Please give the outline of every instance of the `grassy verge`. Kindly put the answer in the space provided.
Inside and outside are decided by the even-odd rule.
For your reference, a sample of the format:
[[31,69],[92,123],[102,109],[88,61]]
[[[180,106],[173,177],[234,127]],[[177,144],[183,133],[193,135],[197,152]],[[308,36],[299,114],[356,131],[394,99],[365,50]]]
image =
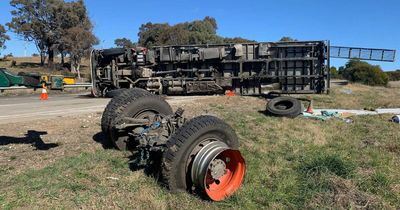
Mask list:
[[129,209],[255,209],[307,209],[354,209],[358,208],[391,209],[400,207],[400,144],[399,125],[387,121],[390,115],[353,117],[354,123],[348,124],[340,120],[333,119],[323,122],[300,118],[293,119],[269,117],[258,111],[264,110],[263,103],[246,103],[246,98],[238,98],[226,103],[208,104],[210,111],[220,116],[233,126],[240,139],[242,152],[246,160],[248,169],[245,181],[241,189],[233,196],[225,201],[217,203],[209,202],[185,193],[173,194],[159,185],[156,178],[147,176],[142,170],[132,172],[128,166],[128,153],[109,150],[98,150],[92,153],[83,153],[74,157],[66,157],[40,169],[26,171],[15,176],[9,176],[8,171],[13,170],[12,166],[0,169],[0,208],[5,209],[23,208],[54,209],[112,209],[116,208]]
[[400,103],[400,86],[394,84],[398,83],[394,83],[389,87],[374,87],[358,84],[350,84],[345,86],[341,86],[332,88],[329,95],[324,94],[318,95],[312,95],[306,96],[312,98],[316,107],[331,108],[361,109],[366,108],[398,108]]

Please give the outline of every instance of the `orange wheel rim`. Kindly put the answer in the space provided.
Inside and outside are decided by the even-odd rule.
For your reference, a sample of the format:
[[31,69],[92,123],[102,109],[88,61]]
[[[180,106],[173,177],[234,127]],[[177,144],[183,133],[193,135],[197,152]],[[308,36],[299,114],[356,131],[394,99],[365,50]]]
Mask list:
[[245,162],[239,151],[235,150],[227,149],[220,153],[215,159],[219,159],[223,160],[226,165],[226,170],[224,175],[220,177],[216,180],[212,178],[210,169],[208,170],[204,179],[205,187],[205,191],[207,195],[210,199],[215,201],[219,201],[223,200],[231,195],[238,189],[239,189],[244,179],[245,171],[246,169]]

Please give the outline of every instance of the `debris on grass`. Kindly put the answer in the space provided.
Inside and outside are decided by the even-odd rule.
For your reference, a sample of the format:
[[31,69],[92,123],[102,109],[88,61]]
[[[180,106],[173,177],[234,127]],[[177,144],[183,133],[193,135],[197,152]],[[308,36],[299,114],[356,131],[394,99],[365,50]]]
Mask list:
[[400,122],[400,115],[395,115],[397,116],[393,116],[391,120],[391,121],[399,124]]

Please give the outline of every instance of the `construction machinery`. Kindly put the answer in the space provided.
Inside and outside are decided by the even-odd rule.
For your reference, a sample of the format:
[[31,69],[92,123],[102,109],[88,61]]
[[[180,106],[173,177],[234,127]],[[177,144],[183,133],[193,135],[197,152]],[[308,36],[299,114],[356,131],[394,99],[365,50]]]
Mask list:
[[395,55],[395,50],[330,46],[329,41],[296,41],[294,42],[270,42],[231,44],[160,46],[153,47],[149,49],[140,47],[130,49],[116,48],[92,51],[91,56],[92,89],[95,96],[105,96],[107,92],[119,89],[124,89],[136,87],[145,89],[151,92],[159,94],[206,94],[223,93],[228,90],[243,95],[258,95],[272,92],[293,94],[302,93],[328,93],[330,88],[330,57],[340,58],[385,61],[394,61]]
[[0,91],[2,92],[6,90],[23,89],[30,89],[28,88],[36,89],[41,88],[45,86],[52,90],[63,90],[66,88],[89,88],[92,86],[91,83],[77,83],[75,77],[70,76],[58,75],[49,75],[38,73],[32,72],[30,73],[20,72],[17,74],[11,72],[4,68],[0,68]]

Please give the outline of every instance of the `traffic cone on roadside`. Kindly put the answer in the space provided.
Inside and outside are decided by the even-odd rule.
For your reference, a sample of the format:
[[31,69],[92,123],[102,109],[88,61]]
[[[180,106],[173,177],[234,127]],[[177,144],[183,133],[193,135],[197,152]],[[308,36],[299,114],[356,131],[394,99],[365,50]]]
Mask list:
[[42,87],[42,91],[40,96],[40,100],[48,100],[48,97],[47,88],[43,83]]
[[312,101],[310,101],[309,105],[306,111],[306,113],[308,113],[313,114],[314,113],[312,103]]
[[225,93],[226,96],[235,96],[235,92],[231,90],[227,90]]

